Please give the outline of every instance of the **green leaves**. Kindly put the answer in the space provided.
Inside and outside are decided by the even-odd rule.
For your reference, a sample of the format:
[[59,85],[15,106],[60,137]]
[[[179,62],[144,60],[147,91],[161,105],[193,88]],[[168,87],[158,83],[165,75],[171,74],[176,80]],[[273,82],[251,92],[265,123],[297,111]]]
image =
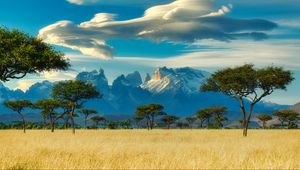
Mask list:
[[17,30],[9,30],[5,28],[0,28],[0,80],[5,82],[11,79],[18,79],[22,78],[28,74],[36,73],[45,71],[56,70],[67,70],[70,65],[68,60],[64,58],[64,54],[60,52],[55,51],[52,47],[45,43],[41,40],[35,37],[30,36],[24,33]]
[[136,110],[136,116],[139,117],[143,117],[151,115],[162,115],[165,113],[162,111],[164,108],[162,105],[158,104],[149,104],[151,105],[139,106]]
[[7,101],[3,104],[7,107],[11,109],[16,112],[20,113],[26,108],[32,107],[32,103],[30,101],[26,100],[18,100],[14,101]]
[[272,120],[272,116],[265,114],[260,114],[262,115],[258,115],[257,118],[258,119],[261,121],[264,121],[262,122]]
[[[208,79],[206,83],[201,86],[201,91],[210,91],[221,92],[227,95],[234,97],[246,97],[252,99],[252,103],[256,103],[266,96],[271,94],[274,90],[279,89],[286,89],[286,86],[292,82],[294,78],[292,76],[292,72],[283,70],[283,68],[279,67],[274,67],[272,66],[261,69],[254,69],[254,66],[250,64],[246,64],[239,67],[231,68],[227,68],[216,72]],[[257,94],[262,91],[262,94]]]
[[96,89],[93,85],[82,81],[74,80],[70,80],[68,81],[61,81],[54,85],[52,92],[52,97],[56,99],[68,101],[73,102],[79,102],[80,100],[96,98],[101,98],[102,96]]

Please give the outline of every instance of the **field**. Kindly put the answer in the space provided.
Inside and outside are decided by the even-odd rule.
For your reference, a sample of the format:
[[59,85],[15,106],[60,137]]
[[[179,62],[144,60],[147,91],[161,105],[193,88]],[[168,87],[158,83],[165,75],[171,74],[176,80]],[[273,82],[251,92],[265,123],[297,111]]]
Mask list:
[[0,131],[0,169],[94,169],[300,169],[300,130],[250,130],[247,138],[241,136],[241,130],[155,130],[151,131],[143,130],[93,130],[89,131],[81,130],[77,130],[76,135],[72,135],[70,130],[66,131],[56,131],[54,134],[49,131],[29,131],[24,135],[22,131],[10,130]]

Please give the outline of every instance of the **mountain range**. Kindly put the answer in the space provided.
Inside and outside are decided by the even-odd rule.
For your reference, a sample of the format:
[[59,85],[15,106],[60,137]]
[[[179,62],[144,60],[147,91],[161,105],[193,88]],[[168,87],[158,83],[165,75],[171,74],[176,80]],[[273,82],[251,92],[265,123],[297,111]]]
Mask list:
[[[228,116],[230,120],[240,120],[239,105],[236,100],[220,93],[210,92],[200,92],[199,88],[207,79],[211,74],[208,72],[187,67],[183,68],[172,68],[162,67],[156,69],[151,76],[147,73],[143,79],[140,73],[136,71],[127,75],[121,75],[115,79],[111,85],[108,82],[103,69],[96,70],[89,72],[81,72],[76,77],[77,80],[86,81],[93,84],[103,95],[103,99],[96,99],[86,102],[84,108],[89,108],[96,109],[99,113],[108,117],[119,119],[131,116],[133,115],[137,106],[153,103],[158,103],[164,105],[166,113],[181,116],[190,116],[196,113],[197,110],[206,107],[220,105],[224,105],[228,107]],[[0,83],[0,103],[2,103],[7,100],[22,99],[27,99],[32,101],[36,101],[41,99],[50,97],[52,88],[55,83],[44,81],[33,85],[25,92],[18,90],[11,90],[7,88]],[[265,102],[259,102],[255,108],[255,113],[271,113],[276,110],[288,108],[289,106]],[[0,115],[8,117],[12,112],[0,104]]]

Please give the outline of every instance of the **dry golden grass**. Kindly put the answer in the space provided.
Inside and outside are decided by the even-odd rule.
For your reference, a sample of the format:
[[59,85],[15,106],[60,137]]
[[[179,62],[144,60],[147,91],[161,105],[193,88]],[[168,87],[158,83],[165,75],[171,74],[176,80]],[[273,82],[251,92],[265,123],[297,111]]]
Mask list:
[[241,130],[155,130],[151,131],[143,130],[95,130],[87,131],[83,130],[77,131],[76,135],[72,135],[70,131],[57,131],[54,133],[47,131],[28,131],[25,135],[20,131],[10,130],[5,131],[0,131],[0,168],[5,169],[300,169],[300,130],[250,130],[247,138],[241,136]]

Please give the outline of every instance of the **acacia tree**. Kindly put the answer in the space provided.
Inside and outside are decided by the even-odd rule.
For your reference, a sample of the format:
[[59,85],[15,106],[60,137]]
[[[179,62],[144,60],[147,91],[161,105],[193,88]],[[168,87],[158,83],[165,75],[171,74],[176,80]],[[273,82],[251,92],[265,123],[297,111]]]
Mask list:
[[96,128],[97,126],[97,129],[100,122],[104,122],[107,120],[102,116],[96,115],[98,116],[95,116],[91,117],[91,120],[94,121]]
[[195,117],[186,117],[185,119],[188,123],[190,128],[193,128],[193,123],[198,119]]
[[203,127],[203,123],[206,119],[207,128],[209,128],[210,120],[214,113],[211,108],[204,108],[206,109],[202,109],[197,112],[197,118],[200,119],[201,124],[200,125],[201,129]]
[[80,113],[84,115],[84,118],[85,128],[87,128],[87,122],[88,116],[93,114],[97,114],[97,111],[92,109],[80,109],[79,112]]
[[136,116],[134,117],[135,123],[137,128],[140,128],[140,122],[145,118],[143,117]]
[[[288,84],[290,84],[293,80],[291,71],[286,71],[279,67],[270,66],[265,68],[259,69],[255,69],[253,65],[249,64],[244,65],[239,67],[231,68],[227,68],[216,72],[200,87],[201,91],[211,91],[224,93],[224,94],[234,98],[240,103],[240,107],[242,118],[243,136],[247,136],[247,132],[254,106],[259,102],[265,97],[273,93],[275,90],[280,89],[285,90]],[[247,103],[250,102],[248,113],[246,110],[245,103]]]
[[287,128],[293,128],[293,124],[295,126],[297,121],[299,120],[299,113],[296,112],[292,110],[279,110],[274,113],[274,115],[278,117],[279,121],[281,122],[281,126],[282,128],[284,127],[284,123],[287,122]]
[[165,114],[163,111],[164,107],[162,105],[158,104],[149,104],[151,105],[146,105],[137,107],[136,112],[135,112],[137,117],[145,117],[147,121],[147,125],[149,131],[150,128],[152,130],[154,126],[154,121],[157,116]]
[[272,116],[265,114],[261,114],[257,116],[257,120],[258,119],[262,122],[263,128],[264,130],[266,127],[266,122],[272,120]]
[[212,107],[211,110],[214,115],[215,115],[213,119],[216,121],[216,124],[218,128],[222,128],[224,126],[223,122],[228,120],[226,116],[225,115],[226,111],[227,113],[227,108],[224,106],[214,106],[216,107]]
[[206,119],[206,113],[201,110],[198,110],[196,114],[196,118],[200,120],[200,128],[203,128],[203,124]]
[[56,121],[60,118],[56,109],[59,109],[61,106],[61,101],[52,99],[44,99],[39,101],[34,104],[34,107],[41,110],[42,114],[48,117],[49,117],[50,124],[51,128],[51,132],[54,132]]
[[69,66],[69,61],[64,58],[64,54],[60,52],[55,51],[54,48],[43,42],[39,39],[35,37],[30,36],[27,34],[17,30],[9,30],[5,28],[0,27],[0,81],[6,82],[12,79],[20,79],[24,77],[28,74],[37,73],[45,71],[58,70],[67,70]]
[[101,98],[102,96],[96,89],[93,85],[82,81],[74,80],[70,80],[68,81],[63,81],[59,82],[53,86],[52,93],[52,97],[55,99],[62,100],[68,102],[70,107],[69,112],[69,116],[71,120],[73,134],[75,134],[75,123],[74,118],[76,115],[75,113],[76,109],[80,108],[86,100],[96,98]]
[[172,115],[166,115],[164,116],[163,116],[161,120],[166,124],[168,130],[169,128],[170,130],[170,125],[175,122],[175,121],[179,119],[179,117]]
[[30,101],[26,100],[17,100],[15,101],[6,101],[4,104],[5,106],[18,113],[21,119],[22,124],[23,132],[26,133],[25,120],[23,111],[27,108],[31,108],[32,107],[32,103]]

